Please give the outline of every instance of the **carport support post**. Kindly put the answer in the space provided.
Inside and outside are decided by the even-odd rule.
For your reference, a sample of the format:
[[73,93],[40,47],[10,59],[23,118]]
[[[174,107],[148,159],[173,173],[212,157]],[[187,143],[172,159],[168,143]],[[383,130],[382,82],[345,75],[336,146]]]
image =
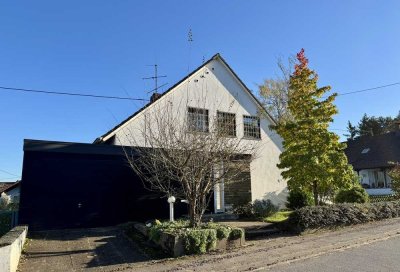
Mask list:
[[172,196],[167,199],[169,200],[167,200],[170,206],[170,221],[173,222],[174,220],[174,203],[176,200],[177,199],[173,196]]

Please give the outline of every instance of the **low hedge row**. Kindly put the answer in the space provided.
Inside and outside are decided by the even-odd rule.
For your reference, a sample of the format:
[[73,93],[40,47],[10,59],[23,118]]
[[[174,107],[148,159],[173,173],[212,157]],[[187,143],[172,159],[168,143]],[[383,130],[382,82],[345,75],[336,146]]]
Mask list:
[[198,254],[207,252],[215,248],[218,240],[226,239],[231,240],[239,239],[244,237],[244,231],[240,228],[231,228],[231,227],[210,222],[208,223],[204,223],[197,228],[189,228],[189,221],[161,222],[157,220],[149,227],[149,238],[155,242],[158,242],[163,232],[179,236],[183,238],[185,250],[186,254]]
[[309,229],[330,228],[369,222],[374,221],[391,218],[398,217],[400,216],[400,201],[391,201],[389,202],[368,203],[360,204],[352,204],[348,203],[332,205],[304,207],[293,212],[289,217],[287,224],[290,229],[298,232],[302,232]]

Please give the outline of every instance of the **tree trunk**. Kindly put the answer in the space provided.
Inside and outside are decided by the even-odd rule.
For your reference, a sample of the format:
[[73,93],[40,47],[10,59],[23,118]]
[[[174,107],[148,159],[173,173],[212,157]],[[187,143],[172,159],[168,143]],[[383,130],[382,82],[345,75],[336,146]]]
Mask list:
[[195,228],[199,226],[201,222],[201,217],[199,213],[199,210],[197,206],[199,205],[198,201],[194,200],[190,202],[189,207],[189,214],[190,226]]
[[194,201],[190,201],[189,204],[189,214],[190,226],[193,227],[195,226],[195,218],[196,210]]
[[313,181],[313,188],[314,204],[317,206],[319,204],[318,199],[317,181]]

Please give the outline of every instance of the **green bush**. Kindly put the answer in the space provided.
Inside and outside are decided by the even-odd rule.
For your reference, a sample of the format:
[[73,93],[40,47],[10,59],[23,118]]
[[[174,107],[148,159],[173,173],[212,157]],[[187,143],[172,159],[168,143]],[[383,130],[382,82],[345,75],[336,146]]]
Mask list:
[[259,218],[262,218],[267,217],[275,213],[279,210],[279,207],[273,204],[271,200],[267,199],[268,200],[255,200],[253,203],[253,211],[255,216]]
[[247,204],[234,207],[233,212],[235,214],[245,218],[263,218],[271,215],[275,213],[279,210],[279,207],[273,204],[271,200],[267,199],[268,200],[256,200],[252,203]]
[[355,187],[348,189],[340,190],[337,194],[335,198],[335,202],[338,203],[365,203],[369,201],[369,198],[367,193],[363,187],[359,186],[355,186]]
[[244,238],[245,234],[243,229],[239,228],[233,228],[230,233],[229,237],[232,241],[233,240],[241,238]]
[[287,207],[294,210],[297,209],[304,207],[313,205],[314,201],[312,196],[311,194],[304,191],[298,190],[290,190],[289,193],[287,200]]
[[183,236],[184,240],[185,250],[187,254],[198,254],[205,253],[210,250],[216,248],[217,235],[217,231],[214,229],[188,229]]
[[207,228],[214,229],[216,230],[217,238],[220,240],[226,238],[228,238],[231,232],[231,228],[230,227],[210,222],[204,225],[203,228]]
[[254,216],[253,210],[253,206],[251,202],[248,202],[250,203],[239,205],[234,205],[233,208],[233,213],[237,215],[241,218],[253,218]]
[[393,201],[391,202],[368,203],[360,204],[352,204],[348,203],[322,206],[318,206],[304,207],[295,211],[290,215],[288,220],[289,226],[292,229],[300,232],[308,229],[329,228],[341,226],[351,225],[373,221],[396,217],[400,216],[400,201]]
[[172,222],[168,221],[164,222],[160,222],[159,220],[155,220],[151,225],[150,229],[149,230],[149,238],[154,241],[158,242],[160,238],[162,232],[173,234],[177,234],[181,229],[187,228],[189,227],[189,223],[188,221],[180,220]]
[[11,224],[12,212],[8,211],[0,211],[0,237],[4,235],[6,233],[11,229]]
[[232,239],[236,239],[244,236],[244,231],[239,228],[231,228],[231,227],[211,222],[202,224],[197,228],[190,228],[189,221],[182,220],[173,222],[160,222],[157,220],[151,224],[148,231],[150,240],[155,242],[159,242],[162,233],[167,233],[177,235],[183,238],[186,254],[195,254],[204,253],[215,248],[217,240],[220,240],[225,238]]

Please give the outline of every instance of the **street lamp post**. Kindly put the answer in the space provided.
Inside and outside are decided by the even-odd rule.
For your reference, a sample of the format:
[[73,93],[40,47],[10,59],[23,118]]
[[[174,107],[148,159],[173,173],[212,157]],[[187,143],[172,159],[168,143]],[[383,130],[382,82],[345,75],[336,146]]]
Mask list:
[[170,196],[167,200],[170,205],[170,221],[173,222],[174,220],[174,204],[176,200],[176,198],[174,196]]

